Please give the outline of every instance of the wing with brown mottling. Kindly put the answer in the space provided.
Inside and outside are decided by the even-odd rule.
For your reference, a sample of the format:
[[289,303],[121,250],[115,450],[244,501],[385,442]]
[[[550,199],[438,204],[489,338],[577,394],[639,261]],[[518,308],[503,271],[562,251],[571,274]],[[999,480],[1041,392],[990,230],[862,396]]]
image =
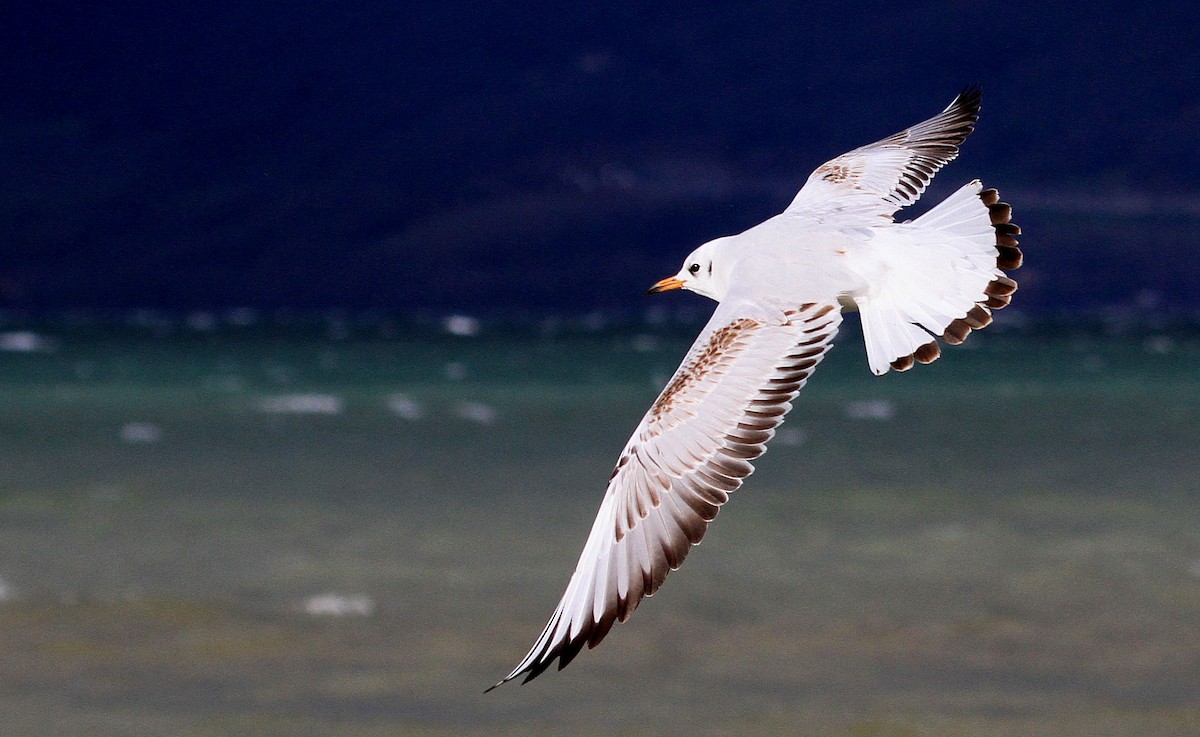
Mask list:
[[958,155],[960,145],[973,130],[980,111],[981,91],[977,86],[966,89],[939,115],[879,141],[850,151],[820,166],[813,172],[786,211],[821,223],[862,221],[867,224],[877,223],[881,217],[889,223],[898,209],[915,203],[938,171]]
[[841,321],[839,306],[833,301],[788,310],[783,325],[745,316],[752,312],[721,304],[677,371],[635,431],[621,455],[575,571],[556,610],[530,652],[500,684],[525,674],[528,682],[556,661],[564,668],[584,647],[598,644],[616,621],[625,621],[644,597],[655,593],[670,570],[678,569],[692,546],[699,543],[719,508],[754,469],[750,462],[761,455],[799,390],[827,351]]

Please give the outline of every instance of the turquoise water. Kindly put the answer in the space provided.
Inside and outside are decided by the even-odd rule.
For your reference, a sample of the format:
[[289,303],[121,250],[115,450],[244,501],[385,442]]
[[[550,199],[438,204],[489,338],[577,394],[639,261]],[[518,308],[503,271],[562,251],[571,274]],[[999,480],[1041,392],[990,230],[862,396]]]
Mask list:
[[282,322],[249,314],[176,320],[145,314],[117,321],[75,317],[0,324],[0,540],[0,732],[27,735],[460,735],[465,734],[1180,735],[1200,732],[1200,374],[1200,331],[1191,326],[997,324],[930,366],[881,378],[871,377],[852,326],[806,388],[772,448],[682,569],[596,650],[526,686],[481,693],[517,661],[541,629],[572,569],[618,450],[690,342],[695,326],[669,320],[485,320],[477,336],[449,336],[438,322],[337,316]]

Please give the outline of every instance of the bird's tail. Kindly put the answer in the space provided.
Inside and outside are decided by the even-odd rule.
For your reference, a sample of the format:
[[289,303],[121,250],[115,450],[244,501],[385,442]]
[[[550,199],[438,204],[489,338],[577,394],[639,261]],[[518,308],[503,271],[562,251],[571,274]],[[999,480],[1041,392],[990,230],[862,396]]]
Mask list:
[[1018,285],[1004,271],[1018,268],[1023,258],[1015,237],[1021,229],[1011,222],[1011,206],[999,200],[997,189],[984,189],[978,179],[966,185],[919,218],[898,227],[902,244],[882,255],[884,276],[870,294],[857,299],[870,367],[875,374],[885,374],[889,368],[904,372],[916,363],[930,363],[941,354],[936,337],[951,345],[961,344],[972,330],[979,330],[992,322],[991,310],[1006,307]]

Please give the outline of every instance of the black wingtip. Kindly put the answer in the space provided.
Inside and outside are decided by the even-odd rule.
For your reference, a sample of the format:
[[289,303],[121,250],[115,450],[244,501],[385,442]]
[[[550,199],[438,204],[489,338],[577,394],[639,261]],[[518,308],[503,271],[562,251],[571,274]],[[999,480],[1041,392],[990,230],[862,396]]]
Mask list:
[[511,681],[516,680],[524,676],[520,682],[521,686],[536,678],[548,669],[557,657],[557,656],[541,662],[532,664],[524,670],[514,672],[484,690],[483,693],[486,694]]
[[524,678],[521,682],[522,685],[526,684],[538,677],[547,670],[550,665],[554,662],[554,657],[537,665],[532,666],[526,673]]
[[981,84],[977,82],[966,84],[947,108],[947,111],[958,109],[969,111],[972,115],[977,116],[981,107],[982,93],[982,88]]
[[532,665],[526,669],[514,672],[494,684],[483,691],[484,694],[488,693],[501,686],[522,676],[526,676],[521,681],[521,686],[529,682],[545,671],[548,666],[554,660],[552,659],[543,663]]

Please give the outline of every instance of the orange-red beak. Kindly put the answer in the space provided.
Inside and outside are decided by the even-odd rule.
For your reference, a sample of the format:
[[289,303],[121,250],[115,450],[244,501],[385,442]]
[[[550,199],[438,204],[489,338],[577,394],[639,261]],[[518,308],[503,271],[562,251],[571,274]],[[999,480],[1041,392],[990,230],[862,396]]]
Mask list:
[[680,289],[684,286],[685,282],[673,276],[662,280],[656,283],[647,290],[646,294],[653,294],[666,291]]

